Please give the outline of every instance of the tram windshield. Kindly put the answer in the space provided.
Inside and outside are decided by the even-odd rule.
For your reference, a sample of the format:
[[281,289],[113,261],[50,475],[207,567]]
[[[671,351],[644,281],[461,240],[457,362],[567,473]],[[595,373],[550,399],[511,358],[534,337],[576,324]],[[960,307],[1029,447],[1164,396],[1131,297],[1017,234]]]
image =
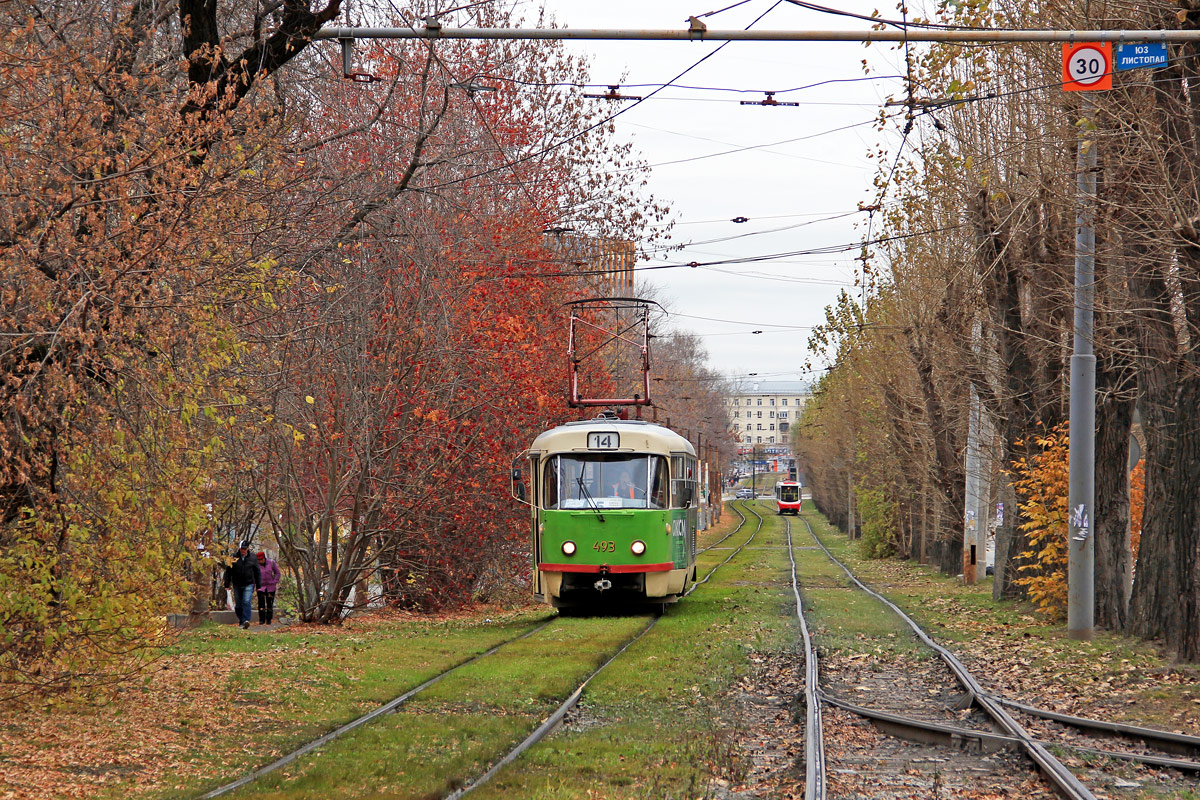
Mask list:
[[667,460],[663,456],[623,454],[591,454],[569,455],[563,454],[548,458],[544,467],[544,509],[661,509],[667,507],[669,481]]
[[779,501],[790,503],[796,502],[800,500],[800,486],[795,484],[789,485],[785,484],[778,487],[778,497]]

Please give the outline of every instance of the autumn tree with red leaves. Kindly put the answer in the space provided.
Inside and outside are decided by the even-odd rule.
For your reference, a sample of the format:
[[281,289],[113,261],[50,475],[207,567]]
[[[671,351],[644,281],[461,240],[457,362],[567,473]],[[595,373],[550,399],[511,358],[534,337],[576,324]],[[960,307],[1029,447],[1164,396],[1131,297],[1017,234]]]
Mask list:
[[566,225],[600,235],[638,238],[658,207],[636,201],[637,181],[623,166],[625,149],[606,146],[612,130],[597,124],[599,109],[548,85],[581,76],[579,66],[545,43],[416,42],[359,48],[357,67],[378,79],[367,87],[337,80],[330,64],[312,77],[324,88],[296,126],[293,167],[274,201],[281,218],[304,220],[262,241],[276,263],[280,290],[256,308],[242,374],[256,386],[262,424],[239,440],[237,464],[255,464],[257,493],[245,502],[260,505],[297,586],[302,619],[331,623],[381,592],[389,602],[422,609],[466,600],[486,588],[513,582],[526,534],[508,494],[507,464],[541,429],[564,420],[561,308],[577,286],[544,240],[543,230]]

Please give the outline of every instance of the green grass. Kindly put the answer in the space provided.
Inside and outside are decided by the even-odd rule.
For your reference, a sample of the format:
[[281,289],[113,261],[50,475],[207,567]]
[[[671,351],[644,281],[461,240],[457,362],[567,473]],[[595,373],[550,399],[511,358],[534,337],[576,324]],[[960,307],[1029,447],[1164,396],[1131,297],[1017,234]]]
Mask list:
[[[194,729],[199,738],[189,757],[189,767],[198,767],[207,780],[181,778],[155,796],[169,798],[188,797],[240,776],[285,751],[290,750],[369,711],[444,670],[538,625],[549,617],[544,608],[535,608],[493,620],[467,619],[434,623],[410,620],[381,623],[365,631],[308,631],[249,634],[232,626],[207,625],[185,634],[168,655],[167,666],[197,657],[216,656],[245,662],[227,678],[228,707],[220,710],[188,711],[178,720],[181,727]],[[243,717],[248,723],[231,734],[207,732],[203,712]],[[125,797],[127,787],[118,784],[98,796]],[[272,719],[263,721],[263,710],[271,712]]]
[[928,657],[930,651],[919,643],[906,624],[887,607],[852,584],[841,569],[831,561],[814,543],[803,520],[797,520],[792,524],[793,542],[796,547],[797,571],[810,628],[822,652],[848,654],[903,654],[909,656]]
[[[784,646],[795,637],[782,592],[781,549],[769,553],[777,563],[766,577],[762,565],[743,556],[724,566],[711,582],[671,608],[654,629],[591,684],[581,715],[598,723],[578,730],[576,738],[564,733],[526,759],[540,775],[532,783],[559,786],[564,796],[578,796],[575,776],[595,773],[610,790],[632,791],[650,775],[674,785],[698,785],[708,780],[705,766],[726,738],[709,702],[746,668],[746,653],[765,646]],[[567,618],[464,669],[419,696],[398,712],[336,742],[282,774],[264,779],[235,796],[265,798],[415,797],[440,796],[478,774],[531,730],[594,668],[649,621],[644,617]],[[702,577],[729,554],[724,550],[706,552],[699,563]],[[510,791],[514,781],[523,782],[521,766],[495,785]],[[735,546],[748,538],[754,529],[753,521],[727,543]],[[777,524],[771,518],[757,543],[768,543]],[[519,796],[539,796],[532,788]]]
[[265,777],[232,797],[279,798],[440,797],[479,773],[537,725],[577,686],[578,682],[648,622],[648,617],[566,618],[524,640],[507,645],[496,654],[463,668],[403,706],[399,711],[348,734],[282,772]]
[[[253,635],[230,626],[206,625],[183,634],[167,655],[163,670],[178,697],[206,684],[211,688],[173,709],[170,724],[188,738],[171,742],[180,767],[147,797],[187,798],[234,779],[389,700],[438,673],[552,618],[553,625],[461,670],[410,701],[400,712],[369,724],[310,757],[244,790],[242,796],[270,797],[439,796],[478,773],[536,726],[587,674],[648,622],[648,617],[556,618],[544,605],[488,619],[480,616],[438,621],[403,619],[344,629],[307,628]],[[703,542],[713,542],[735,527],[738,516],[729,511],[721,525],[700,535]],[[729,553],[724,549],[706,554],[700,562],[701,576]],[[130,784],[121,781],[101,791],[104,798],[125,797]],[[115,730],[123,719],[115,705],[105,724]],[[245,720],[245,724],[214,729],[209,720]],[[737,544],[754,529],[751,524],[725,544]],[[663,653],[663,662],[677,663],[686,655]],[[664,622],[678,618],[686,603],[675,606]],[[639,696],[636,690],[624,694],[625,703]]]
[[[754,544],[775,548],[744,551],[689,597],[672,607],[656,628],[590,684],[576,723],[553,734],[474,794],[482,798],[531,798],[538,800],[587,797],[622,798],[687,798],[705,796],[713,774],[735,775],[741,767],[720,699],[733,682],[747,670],[750,653],[794,648],[797,634],[790,598],[782,524],[770,515]],[[729,543],[736,545],[748,539],[754,528],[754,517],[750,521]],[[723,551],[703,560],[713,565],[729,554]]]

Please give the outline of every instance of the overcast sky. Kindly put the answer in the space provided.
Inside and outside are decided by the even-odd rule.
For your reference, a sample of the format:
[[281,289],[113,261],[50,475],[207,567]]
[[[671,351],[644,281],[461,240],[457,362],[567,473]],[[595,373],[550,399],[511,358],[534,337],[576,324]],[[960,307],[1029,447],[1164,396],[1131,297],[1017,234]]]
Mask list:
[[[651,167],[649,190],[673,209],[674,242],[690,246],[639,264],[706,262],[854,244],[862,238],[868,216],[856,210],[877,200],[872,184],[876,164],[868,156],[881,144],[899,141],[894,129],[881,135],[872,123],[886,97],[903,95],[903,55],[892,46],[839,43],[732,42],[676,82],[681,86],[761,91],[741,94],[670,87],[617,118],[618,135],[633,142]],[[803,373],[809,327],[824,321],[824,309],[843,287],[853,291],[857,249],[841,253],[801,255],[757,263],[648,271],[639,276],[659,287],[670,301],[674,325],[703,335],[714,367],[733,377],[755,373],[780,379],[808,379]],[[664,84],[721,44],[696,42],[587,42],[566,42],[567,48],[590,58],[594,83],[623,83],[622,93],[644,96],[654,89],[631,84]],[[561,26],[576,28],[631,28],[686,29],[688,17],[729,6],[737,0],[654,0],[590,2],[547,0],[544,5]],[[866,22],[810,11],[782,1],[753,27],[757,29],[867,28]],[[754,0],[704,19],[710,29],[744,28],[775,4],[775,0]],[[741,106],[739,100],[763,100],[762,90],[776,90],[776,100],[801,103],[798,107]],[[838,6],[868,15],[875,6],[850,0]],[[535,2],[522,5],[528,18],[535,18]],[[863,73],[862,59],[869,59],[871,73]],[[785,90],[836,81],[790,93]],[[712,156],[748,146],[755,149]],[[864,75],[891,77],[863,81]]]

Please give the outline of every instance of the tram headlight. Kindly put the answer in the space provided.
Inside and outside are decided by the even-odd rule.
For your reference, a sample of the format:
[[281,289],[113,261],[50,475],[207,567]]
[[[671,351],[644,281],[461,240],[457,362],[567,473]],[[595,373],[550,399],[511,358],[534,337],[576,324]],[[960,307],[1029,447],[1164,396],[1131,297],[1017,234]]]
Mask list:
[[572,556],[576,551],[576,546],[574,542],[568,540],[563,543],[561,547],[563,553],[568,556]]
[[644,542],[637,540],[632,543],[631,548],[632,553],[637,556],[640,556],[644,554],[646,550],[646,546]]

